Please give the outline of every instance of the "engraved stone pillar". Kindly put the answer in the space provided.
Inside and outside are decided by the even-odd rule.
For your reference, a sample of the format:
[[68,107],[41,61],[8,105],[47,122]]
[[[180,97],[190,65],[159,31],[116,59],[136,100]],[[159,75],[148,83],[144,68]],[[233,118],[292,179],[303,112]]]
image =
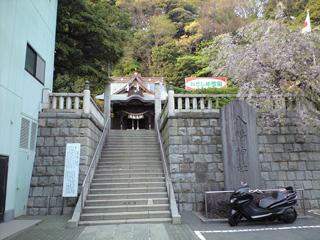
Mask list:
[[242,101],[238,100],[234,100],[225,105],[221,110],[221,132],[223,155],[224,168],[225,184],[226,190],[234,190],[240,187],[240,181],[247,182],[251,188],[261,188],[261,174],[258,147],[258,143],[256,121],[256,116],[254,108]]

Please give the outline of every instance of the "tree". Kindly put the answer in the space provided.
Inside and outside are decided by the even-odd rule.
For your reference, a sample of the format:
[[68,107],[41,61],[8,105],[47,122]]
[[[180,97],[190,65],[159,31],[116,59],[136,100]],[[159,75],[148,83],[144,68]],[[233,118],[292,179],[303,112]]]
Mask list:
[[242,18],[246,19],[249,18],[257,18],[262,14],[264,1],[262,0],[234,0],[236,7],[235,5],[235,10],[236,14]]
[[171,37],[175,34],[176,30],[176,29],[173,23],[164,15],[158,15],[150,18],[150,32],[153,36],[154,38],[155,46],[158,46],[159,44],[159,40],[162,38]]
[[77,88],[77,84],[83,84],[87,80],[91,81],[92,90],[99,92],[103,91],[104,85],[108,80],[107,66],[116,64],[124,54],[124,47],[128,39],[129,34],[130,20],[129,15],[120,10],[117,6],[113,5],[106,1],[100,0],[91,1],[89,0],[59,0],[58,11],[56,37],[55,72],[54,79],[54,91],[74,92]]
[[303,26],[302,24],[304,23],[306,15],[307,15],[307,9],[309,9],[310,13],[310,19],[312,27],[314,27],[319,26],[320,18],[320,1],[316,0],[312,0],[306,3],[307,2],[300,0],[296,5],[297,7],[302,8],[304,7],[301,6],[305,6],[304,8],[301,12],[297,19],[298,19],[298,22]]
[[161,46],[155,47],[152,50],[152,55],[153,63],[152,72],[154,76],[158,76],[163,77],[171,76],[174,70],[174,66],[177,61],[177,58],[182,55],[181,54],[178,47],[174,41],[170,42]]
[[320,80],[320,52],[319,48],[320,44],[320,37],[318,33],[302,34],[301,31],[294,32],[284,27],[280,27],[279,23],[275,21],[258,21],[253,23],[248,27],[242,28],[232,35],[223,35],[216,38],[213,43],[207,50],[211,55],[212,60],[210,64],[210,68],[213,76],[225,76],[239,87],[239,96],[249,102],[256,106],[259,111],[266,113],[264,116],[266,121],[273,120],[280,123],[288,105],[280,104],[285,100],[294,103],[297,116],[297,124],[305,128],[309,126],[320,129],[320,110],[319,106],[320,90],[319,86]]
[[211,40],[212,36],[216,36],[220,34],[234,31],[241,27],[245,25],[245,19],[244,19],[237,15],[235,9],[237,5],[233,0],[208,0],[203,2],[200,8],[199,12],[200,18],[197,20],[200,24],[200,28],[205,40]]

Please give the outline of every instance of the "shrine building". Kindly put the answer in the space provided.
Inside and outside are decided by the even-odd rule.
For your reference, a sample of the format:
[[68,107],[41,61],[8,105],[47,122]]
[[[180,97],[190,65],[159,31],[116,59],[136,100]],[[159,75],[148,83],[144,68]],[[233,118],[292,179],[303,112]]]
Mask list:
[[[161,103],[163,105],[167,97],[166,85],[162,77],[141,77],[141,74],[135,72],[129,77],[111,77],[112,80],[110,84],[111,96],[111,129],[118,130],[144,130],[154,129],[155,108],[154,104],[155,100],[155,83],[160,83]],[[104,100],[104,94],[97,96],[97,100]]]

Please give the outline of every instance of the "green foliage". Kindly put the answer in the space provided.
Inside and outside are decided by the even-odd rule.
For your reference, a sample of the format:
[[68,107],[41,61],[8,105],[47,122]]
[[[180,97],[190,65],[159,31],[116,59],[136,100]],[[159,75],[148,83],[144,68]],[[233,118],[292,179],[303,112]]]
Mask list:
[[311,24],[312,28],[319,26],[320,20],[320,1],[318,0],[305,1],[301,0],[295,5],[300,8],[299,9],[303,8],[304,5],[306,7],[301,12],[297,18],[297,19],[301,26],[303,26],[307,13],[307,11],[305,10],[309,9],[310,17]]
[[124,54],[124,48],[129,36],[130,19],[128,14],[124,12],[111,2],[100,0],[59,0],[56,35],[55,75],[54,76],[54,91],[63,91],[72,92],[77,89],[77,84],[81,84],[87,80],[90,81],[91,90],[97,93],[103,91],[104,85],[108,80],[107,68],[108,64],[115,65]]

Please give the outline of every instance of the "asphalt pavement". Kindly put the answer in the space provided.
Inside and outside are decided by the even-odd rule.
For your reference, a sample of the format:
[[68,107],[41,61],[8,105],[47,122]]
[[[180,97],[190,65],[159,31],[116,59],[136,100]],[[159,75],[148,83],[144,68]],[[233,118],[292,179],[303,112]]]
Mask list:
[[[230,227],[226,219],[213,220],[209,220],[194,212],[181,212],[182,224],[176,225],[168,223],[158,224],[125,224],[97,226],[80,226],[75,229],[66,229],[66,223],[70,218],[70,216],[58,216],[54,215],[46,216],[23,216],[18,218],[15,223],[30,223],[35,224],[3,238],[0,231],[0,239],[29,240],[90,240],[106,239],[109,240],[205,240],[221,240],[236,239],[255,240],[264,239],[281,240],[285,239],[296,240],[315,240],[320,239],[320,210],[309,211],[306,217],[299,213],[297,220],[291,224],[286,224],[282,222],[263,222],[253,223],[246,221],[241,221],[236,227]],[[4,233],[3,231],[8,231],[10,227],[14,229],[14,220],[8,225],[0,224],[0,230]]]

